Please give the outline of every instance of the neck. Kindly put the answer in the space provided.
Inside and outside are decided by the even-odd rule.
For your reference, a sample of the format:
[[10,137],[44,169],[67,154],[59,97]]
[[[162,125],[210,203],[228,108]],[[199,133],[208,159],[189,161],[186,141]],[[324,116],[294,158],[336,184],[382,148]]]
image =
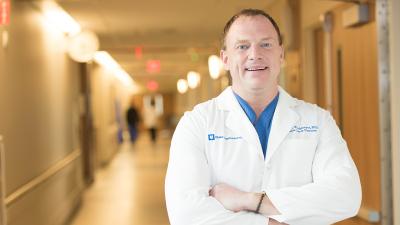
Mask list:
[[244,91],[243,90],[232,87],[232,90],[242,98],[249,104],[256,114],[257,119],[258,118],[262,112],[271,102],[276,96],[278,92],[278,86],[268,88],[264,90]]

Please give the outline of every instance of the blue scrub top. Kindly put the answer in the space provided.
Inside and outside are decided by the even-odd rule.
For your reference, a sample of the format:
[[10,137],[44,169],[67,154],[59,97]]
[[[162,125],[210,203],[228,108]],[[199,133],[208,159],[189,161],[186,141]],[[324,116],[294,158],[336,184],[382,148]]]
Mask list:
[[260,115],[258,119],[256,118],[256,114],[252,108],[250,106],[245,100],[235,93],[234,94],[235,96],[248,118],[255,128],[256,130],[261,144],[264,157],[265,158],[267,150],[268,141],[270,132],[272,119],[276,108],[279,97],[279,92],[276,96],[266,107]]

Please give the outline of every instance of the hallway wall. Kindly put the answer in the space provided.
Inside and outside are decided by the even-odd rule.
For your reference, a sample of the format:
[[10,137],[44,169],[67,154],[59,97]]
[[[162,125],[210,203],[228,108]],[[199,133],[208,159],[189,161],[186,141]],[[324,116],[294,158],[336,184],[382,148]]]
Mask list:
[[[3,93],[1,86],[1,81],[3,75],[4,77],[5,70],[4,59],[3,36],[3,32],[6,32],[5,27],[0,25],[0,97],[1,95],[2,97]],[[5,222],[5,207],[3,203],[1,206],[0,204],[0,225],[3,225]],[[4,199],[5,192],[4,188],[2,184],[3,176],[4,173],[1,173],[3,171],[0,171],[0,194],[0,198]],[[2,139],[3,139],[1,131],[0,132],[0,148],[1,154],[3,151],[3,143]],[[0,160],[1,158],[0,164],[0,168],[2,168],[5,160],[4,160],[2,155],[0,155]],[[0,115],[1,117],[1,112]],[[1,123],[0,126],[1,128]]]
[[126,129],[125,113],[129,105],[131,93],[133,94],[130,89],[123,84],[109,71],[93,62],[90,67],[92,99],[91,104],[92,102],[93,122],[94,128],[96,167],[103,166],[109,163],[118,149],[119,145],[118,140],[118,132],[121,132],[121,129]]
[[[8,225],[53,225],[62,224],[78,201],[82,190],[81,164],[79,153],[78,127],[79,123],[78,96],[78,79],[79,73],[78,64],[71,61],[65,53],[66,37],[61,33],[52,29],[29,1],[12,1],[11,18],[10,25],[4,28],[9,30],[9,44],[7,48],[0,51],[0,134],[4,137],[6,161],[6,197],[8,220]],[[54,173],[55,166],[59,166],[59,172]]]
[[315,58],[314,51],[315,53],[314,43],[315,41],[313,37],[315,29],[322,26],[322,22],[320,16],[324,13],[338,6],[342,2],[336,1],[330,1],[308,0],[302,0],[301,3],[300,15],[301,19],[301,37],[302,43],[301,43],[302,73],[302,99],[307,100],[305,101],[316,103],[317,100],[315,84],[316,83]]
[[216,80],[212,79],[209,74],[208,67],[206,66],[200,66],[196,71],[200,73],[201,77],[200,83],[198,87],[194,89],[189,88],[187,92],[183,94],[176,92],[174,100],[176,106],[174,112],[174,114],[178,122],[184,112],[192,110],[194,106],[202,102],[206,101],[219,95],[223,89],[221,82],[222,76]]

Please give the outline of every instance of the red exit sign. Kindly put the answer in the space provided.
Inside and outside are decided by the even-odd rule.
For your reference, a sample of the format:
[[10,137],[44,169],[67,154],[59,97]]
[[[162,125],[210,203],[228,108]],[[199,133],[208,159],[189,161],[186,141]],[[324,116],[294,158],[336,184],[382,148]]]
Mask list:
[[152,74],[157,73],[161,72],[160,71],[160,61],[158,60],[149,60],[147,61],[146,70],[147,72]]
[[8,25],[10,21],[10,0],[0,0],[0,25]]

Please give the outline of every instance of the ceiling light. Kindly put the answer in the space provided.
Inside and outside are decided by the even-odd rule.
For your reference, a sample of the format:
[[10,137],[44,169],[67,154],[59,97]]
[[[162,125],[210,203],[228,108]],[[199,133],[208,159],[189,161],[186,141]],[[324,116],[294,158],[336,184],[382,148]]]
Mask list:
[[124,84],[127,86],[129,86],[133,85],[133,80],[129,74],[125,71],[123,69],[119,69],[114,71],[114,75]]
[[223,68],[223,64],[221,60],[218,56],[214,55],[212,55],[208,58],[208,62],[209,72],[212,79],[217,79],[220,75]]
[[97,51],[94,56],[94,60],[99,64],[103,66],[108,69],[113,70],[119,69],[120,67],[118,63],[111,57],[108,52],[104,51]]
[[197,87],[199,85],[200,81],[200,74],[196,72],[192,71],[190,71],[189,73],[188,71],[187,78],[189,88],[193,89]]
[[94,60],[100,65],[111,71],[122,83],[128,86],[133,86],[134,84],[132,77],[124,70],[120,67],[120,66],[111,56],[108,52],[104,51],[97,51],[94,56]]
[[178,92],[182,94],[186,92],[188,89],[188,84],[186,80],[184,79],[179,79],[177,83],[177,88]]
[[79,33],[81,29],[80,25],[61,7],[55,2],[51,1],[43,1],[45,2],[38,3],[43,12],[44,16],[46,17],[48,22],[52,24],[55,28],[59,29],[63,32],[68,34],[69,35],[74,35]]
[[81,32],[76,35],[70,37],[68,43],[68,52],[71,58],[76,61],[79,62],[87,62],[93,59],[94,55],[97,51],[99,47],[99,41],[95,33],[87,30]]

